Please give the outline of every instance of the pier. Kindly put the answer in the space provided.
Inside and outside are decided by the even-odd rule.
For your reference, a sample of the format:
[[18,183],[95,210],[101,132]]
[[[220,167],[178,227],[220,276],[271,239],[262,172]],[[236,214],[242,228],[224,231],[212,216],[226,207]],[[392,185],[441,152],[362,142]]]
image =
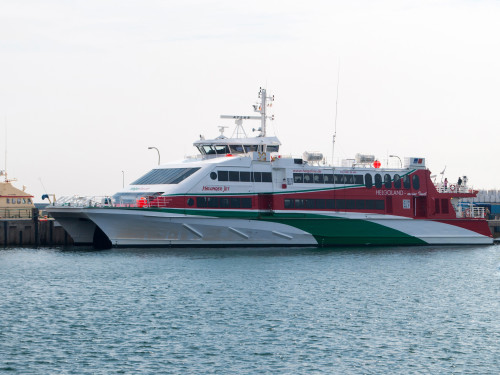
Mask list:
[[492,234],[495,240],[495,242],[500,242],[500,219],[496,220],[488,220],[488,224]]
[[35,208],[29,218],[0,218],[0,246],[7,247],[28,247],[51,246],[69,246],[73,244],[73,240],[69,234],[54,220],[50,218],[39,217],[39,210]]

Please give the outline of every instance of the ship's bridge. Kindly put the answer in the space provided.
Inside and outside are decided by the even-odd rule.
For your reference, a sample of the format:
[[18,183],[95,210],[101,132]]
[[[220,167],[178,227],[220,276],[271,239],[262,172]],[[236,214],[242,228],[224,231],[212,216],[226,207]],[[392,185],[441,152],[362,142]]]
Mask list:
[[279,152],[279,147],[281,144],[277,137],[263,137],[241,138],[235,138],[218,137],[218,138],[209,140],[201,139],[193,143],[204,157],[212,157],[225,156],[228,154],[245,154],[253,152],[265,152],[269,153],[274,152]]

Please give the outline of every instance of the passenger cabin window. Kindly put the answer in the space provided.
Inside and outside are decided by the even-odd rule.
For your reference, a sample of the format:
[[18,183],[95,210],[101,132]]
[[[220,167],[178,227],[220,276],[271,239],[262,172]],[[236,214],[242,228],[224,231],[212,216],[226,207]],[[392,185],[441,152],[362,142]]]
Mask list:
[[373,187],[372,175],[367,173],[366,175],[365,173],[365,184],[366,188],[370,189],[371,188]]
[[221,170],[216,173],[218,181],[227,182],[225,181],[238,182],[272,182],[272,172],[260,172],[238,171],[223,171]]
[[413,189],[418,190],[419,190],[420,186],[419,177],[418,175],[413,175],[412,177],[412,181]]
[[380,174],[375,174],[375,186],[377,189],[381,189],[382,187],[382,178]]
[[404,189],[405,189],[409,190],[411,186],[410,182],[410,178],[409,175],[405,175],[403,178],[403,183]]
[[384,185],[386,189],[391,189],[392,185],[391,176],[389,174],[385,174],[384,177]]
[[362,175],[352,175],[320,173],[294,173],[293,175],[294,183],[304,183],[327,184],[355,184],[364,185],[364,179]]
[[394,177],[394,188],[397,189],[401,189],[401,177],[397,174],[395,174]]
[[378,199],[359,200],[355,199],[284,199],[284,209],[316,209],[359,210],[385,210],[385,201]]
[[142,177],[132,183],[131,185],[144,185],[167,184],[177,184],[190,176],[199,170],[201,168],[163,168],[161,169],[154,169]]
[[[248,208],[252,208],[252,199],[250,198],[230,197],[232,198],[220,197],[222,198],[216,197],[211,196],[209,197],[196,197],[196,204],[197,208],[220,208],[227,209]],[[190,205],[188,199],[188,205],[192,206],[192,204]]]
[[333,174],[324,174],[324,178],[323,176],[324,182],[326,184],[333,184],[334,181]]

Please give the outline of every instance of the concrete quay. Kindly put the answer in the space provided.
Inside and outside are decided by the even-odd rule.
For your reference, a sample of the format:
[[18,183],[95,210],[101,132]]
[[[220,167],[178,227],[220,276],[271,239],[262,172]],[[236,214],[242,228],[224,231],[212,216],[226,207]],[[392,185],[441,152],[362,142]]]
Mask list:
[[37,209],[33,209],[33,214],[31,218],[22,219],[8,218],[0,219],[0,246],[7,247],[28,247],[51,246],[69,246],[73,244],[73,240],[69,234],[53,219],[39,218]]

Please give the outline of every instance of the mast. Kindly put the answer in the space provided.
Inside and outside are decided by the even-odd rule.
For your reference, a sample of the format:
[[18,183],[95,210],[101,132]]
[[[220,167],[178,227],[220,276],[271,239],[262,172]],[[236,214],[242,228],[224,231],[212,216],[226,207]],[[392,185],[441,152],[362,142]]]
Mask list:
[[339,59],[338,72],[337,83],[336,102],[335,110],[335,114],[334,131],[332,142],[332,167],[334,164],[334,153],[336,137],[337,129],[337,124],[338,104],[338,98],[339,88],[340,68],[340,57]]
[[261,120],[261,125],[259,129],[252,129],[255,130],[259,130],[260,132],[259,137],[266,137],[266,119],[274,120],[274,115],[270,116],[267,116],[266,107],[271,107],[272,103],[267,104],[268,101],[273,102],[274,100],[274,95],[268,97],[266,89],[260,88],[258,96],[261,102],[253,105],[254,111],[260,113],[260,116],[251,116],[229,115],[221,115],[220,118],[225,119],[234,119],[236,124],[236,137],[239,137],[240,131],[246,138],[246,134],[242,126],[242,121],[250,119],[253,120]]
[[268,117],[267,118],[266,109],[267,106],[271,107],[273,103],[267,104],[267,100],[274,101],[274,96],[267,96],[267,90],[264,88],[260,88],[258,96],[261,100],[260,104],[254,105],[254,111],[260,113],[261,124],[260,133],[260,137],[266,137],[266,119],[269,118],[274,121],[274,116]]

